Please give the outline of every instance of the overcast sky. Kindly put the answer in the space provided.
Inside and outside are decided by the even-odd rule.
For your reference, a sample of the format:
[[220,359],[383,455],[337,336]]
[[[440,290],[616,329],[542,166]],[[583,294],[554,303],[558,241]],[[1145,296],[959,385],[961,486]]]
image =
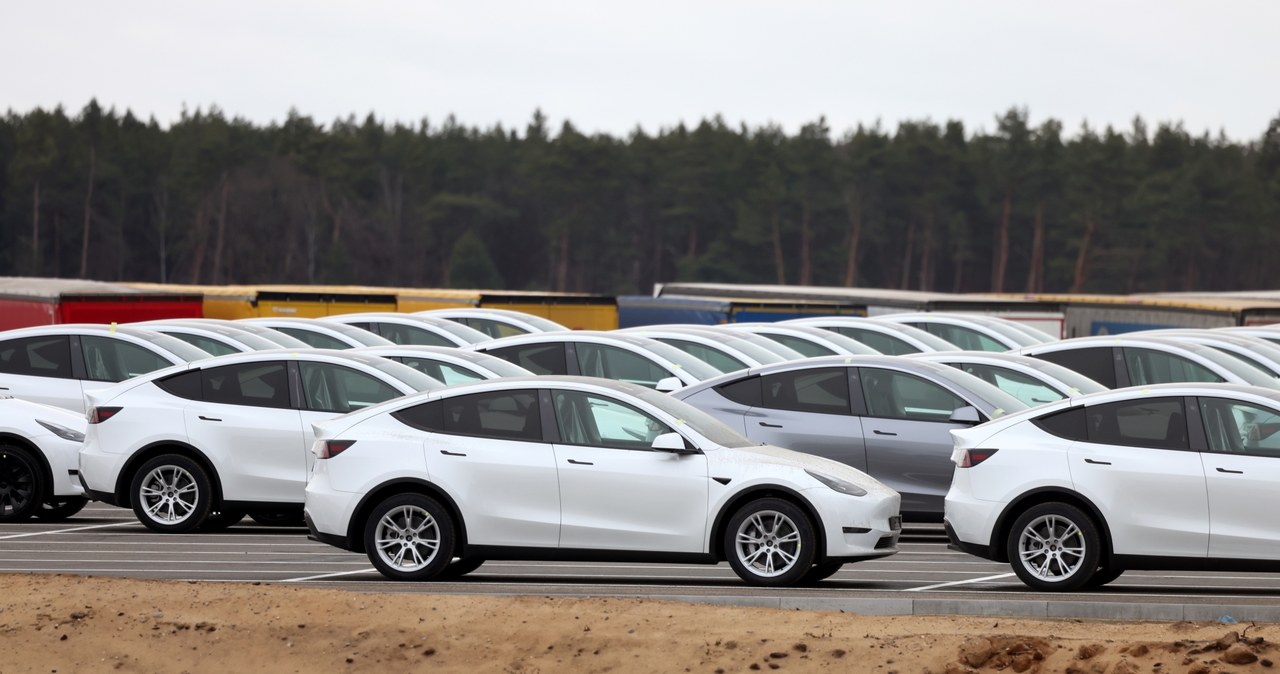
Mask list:
[[1013,106],[1026,106],[1034,123],[1056,117],[1073,136],[1083,122],[1129,128],[1135,114],[1154,124],[1181,121],[1192,133],[1223,131],[1234,140],[1256,140],[1280,111],[1280,1],[1274,0],[1058,0],[734,1],[486,0],[421,1],[349,0],[183,2],[16,0],[0,3],[0,108],[19,112],[61,104],[74,114],[90,99],[168,124],[184,109],[217,105],[229,114],[264,123],[283,119],[291,107],[322,122],[349,115],[438,123],[451,113],[465,126],[523,128],[539,107],[556,125],[567,119],[583,131],[626,135],[638,126],[650,132],[720,114],[730,125],[779,123],[790,132],[824,115],[835,134],[879,120],[889,130],[902,120],[962,120],[971,131],[994,128],[993,118]]

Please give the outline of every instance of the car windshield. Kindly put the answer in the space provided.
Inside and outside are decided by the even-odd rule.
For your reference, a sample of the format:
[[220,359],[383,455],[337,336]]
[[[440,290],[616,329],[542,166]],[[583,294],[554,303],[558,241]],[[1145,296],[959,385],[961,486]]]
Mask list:
[[150,330],[130,330],[129,334],[145,340],[159,347],[188,362],[210,358],[212,354],[175,337]]
[[1191,344],[1185,344],[1184,346],[1205,358],[1214,362],[1241,378],[1247,383],[1251,385],[1274,389],[1280,388],[1280,380],[1234,356],[1206,346]]
[[1086,394],[1109,390],[1105,386],[1082,374],[1070,369],[1049,361],[1036,358],[1026,364],[1031,367],[1064,384],[1073,389],[1073,393]]
[[664,358],[679,366],[700,381],[720,376],[721,372],[707,363],[672,346],[655,340],[648,340],[641,348]]
[[363,359],[361,361],[407,384],[418,391],[426,391],[444,387],[444,383],[417,370],[407,365],[379,357]]
[[727,425],[689,404],[663,393],[646,389],[632,394],[667,413],[710,441],[727,448],[738,448],[754,446],[758,444],[748,439]]

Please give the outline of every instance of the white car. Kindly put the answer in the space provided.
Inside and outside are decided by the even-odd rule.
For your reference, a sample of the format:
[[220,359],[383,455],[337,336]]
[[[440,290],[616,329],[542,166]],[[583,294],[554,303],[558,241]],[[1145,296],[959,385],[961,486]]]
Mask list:
[[346,349],[367,346],[386,346],[394,343],[367,330],[341,323],[320,319],[292,317],[262,317],[239,319],[236,324],[254,325],[273,329],[302,341],[313,348],[330,349]]
[[1129,333],[1115,336],[1093,336],[1068,339],[1021,349],[1013,353],[1040,358],[1078,372],[1109,388],[1180,382],[1229,382],[1275,389],[1280,387],[1280,380],[1234,356],[1209,346],[1181,341],[1174,338]]
[[921,352],[960,350],[960,347],[920,329],[904,324],[876,319],[845,316],[827,316],[795,319],[780,321],[780,325],[807,325],[832,331],[864,344],[885,355],[902,355]]
[[132,326],[147,329],[175,337],[215,356],[258,350],[267,350],[281,348],[279,344],[267,338],[238,328],[196,320],[170,319],[160,319],[128,324]]
[[504,359],[484,353],[451,347],[440,347],[413,345],[398,346],[364,347],[352,351],[381,357],[402,363],[448,385],[505,377],[529,376],[535,374],[528,370]]
[[62,520],[80,511],[87,502],[77,478],[79,448],[84,438],[85,416],[64,409],[12,398],[2,398],[0,402],[0,523],[24,521],[33,516],[48,520]]
[[391,312],[367,312],[327,316],[325,320],[357,327],[378,335],[398,345],[415,345],[460,347],[492,340],[489,335],[460,323],[439,317]]
[[545,376],[533,378],[493,380],[417,395],[316,425],[316,465],[307,484],[305,514],[313,538],[344,549],[364,552],[383,575],[396,580],[424,580],[467,573],[489,559],[543,559],[715,563],[725,559],[747,583],[781,586],[827,578],[845,563],[894,555],[900,528],[899,495],[858,470],[836,462],[752,442],[688,405],[644,387],[589,378]]
[[494,338],[541,332],[567,331],[569,328],[547,318],[512,310],[491,309],[476,307],[461,307],[429,310],[414,312],[415,315],[443,318],[457,322],[482,332]]
[[1107,388],[1077,372],[1041,359],[1013,354],[978,351],[961,351],[957,352],[935,352],[912,354],[905,357],[950,365],[997,387],[1031,407],[1073,396],[1105,391]]
[[718,330],[725,330],[755,334],[769,339],[790,348],[806,357],[816,357],[832,355],[878,355],[882,352],[862,343],[832,331],[812,326],[789,324],[758,322],[732,323],[713,326]]
[[1280,414],[1280,391],[1230,384],[1167,384],[1114,390],[1057,402],[967,429],[953,431],[956,471],[945,501],[945,525],[953,546],[984,558],[1011,563],[1016,575],[1036,590],[1066,591],[1109,583],[1130,569],[1242,571],[1280,570]]
[[116,382],[177,364],[212,357],[209,353],[173,337],[141,328],[96,324],[63,324],[19,329],[0,332],[0,394],[59,407],[83,414],[85,410],[84,394],[91,389],[107,387]]
[[1032,337],[1008,321],[982,315],[939,312],[905,312],[878,316],[879,320],[909,325],[918,328],[949,342],[964,350],[994,352],[1003,352],[1025,346],[1033,346],[1047,341]]
[[131,507],[144,525],[158,532],[177,533],[228,526],[248,514],[277,523],[299,520],[305,480],[310,467],[311,423],[443,384],[407,366],[377,357],[330,350],[277,350],[223,356],[134,378],[110,389],[88,393],[91,406],[85,442],[79,454],[79,475],[88,497],[117,506]]
[[[754,340],[765,339],[746,333],[730,333],[707,326],[675,325],[656,325],[623,329],[616,332],[649,338],[669,345],[705,362],[723,373],[763,365],[803,359],[803,355],[774,342],[769,348],[758,345]],[[786,356],[780,355],[772,349],[783,349],[790,353]]]

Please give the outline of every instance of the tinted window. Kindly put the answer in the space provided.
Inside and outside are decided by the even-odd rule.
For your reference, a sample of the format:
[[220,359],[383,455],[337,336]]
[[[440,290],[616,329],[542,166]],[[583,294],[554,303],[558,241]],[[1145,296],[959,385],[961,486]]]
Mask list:
[[843,326],[839,326],[831,329],[868,346],[884,354],[891,355],[902,355],[920,352],[920,349],[899,338],[885,334],[868,330]]
[[913,324],[915,328],[920,328],[953,344],[963,350],[975,351],[1001,352],[1006,351],[1010,348],[989,336],[969,327],[931,322]]
[[486,379],[482,375],[465,368],[450,364],[417,357],[396,357],[392,359],[398,361],[448,385]]
[[1224,379],[1206,368],[1182,356],[1149,349],[1127,347],[1123,350],[1131,384],[1137,386],[1164,383],[1187,382],[1222,382]]
[[274,329],[301,340],[309,346],[316,348],[337,349],[348,349],[352,346],[331,336],[312,331],[283,326],[274,328]]
[[716,388],[719,393],[731,401],[748,406],[757,407],[762,404],[761,377],[753,376],[742,380],[722,385]]
[[776,334],[765,334],[764,336],[792,349],[800,353],[806,357],[810,357],[830,355],[836,355],[835,351],[818,343],[788,335]]
[[413,326],[395,323],[379,323],[377,332],[383,337],[397,344],[404,345],[456,346],[455,342],[447,338],[425,329]]
[[1069,349],[1038,354],[1034,354],[1035,357],[1057,364],[1079,373],[1109,388],[1115,388],[1117,384],[1113,360],[1114,356],[1112,347],[1094,347],[1079,349]]
[[958,369],[992,384],[1030,406],[1034,406],[1058,400],[1065,397],[1053,388],[1029,375],[1007,368],[975,363],[960,363],[955,365]]
[[724,373],[735,371],[749,367],[747,363],[723,351],[701,344],[684,340],[662,337],[657,340],[674,347],[699,359]]
[[203,336],[194,334],[170,332],[166,333],[182,341],[192,345],[215,356],[226,355],[240,352],[239,350],[225,343]]
[[443,432],[443,405],[441,401],[425,403],[393,412],[392,416],[403,423],[417,429],[430,432]]
[[497,356],[522,367],[537,375],[554,374],[568,374],[564,345],[557,342],[548,344],[535,344],[486,350],[487,353]]
[[653,361],[630,351],[607,345],[580,342],[576,345],[576,349],[580,372],[584,376],[590,376],[628,382],[655,389],[660,380],[674,375]]
[[81,335],[80,341],[85,363],[87,379],[95,381],[119,382],[129,378],[171,366],[171,362],[140,346],[118,339],[97,336]]
[[155,382],[156,386],[169,393],[178,397],[195,400],[201,400],[202,394],[201,373],[198,369],[170,376]]
[[869,415],[875,417],[947,422],[955,410],[970,404],[940,385],[916,376],[900,372],[875,368],[861,368],[861,379]]
[[276,408],[290,408],[286,365],[282,362],[256,362],[231,365],[201,370],[202,395],[206,402]]
[[524,391],[485,393],[452,397],[442,400],[442,427],[444,433],[517,440],[542,441],[542,435],[539,406],[536,391]]
[[72,378],[72,373],[69,342],[68,336],[42,336],[9,340],[0,343],[0,372],[11,374],[51,377]]
[[650,449],[653,441],[658,435],[673,432],[670,427],[647,414],[631,406],[609,398],[580,392],[558,390],[552,393],[562,441],[567,444],[628,449]]
[[762,399],[761,406],[768,408],[830,414],[851,414],[848,384],[849,372],[846,367],[797,370],[761,376]]
[[1187,428],[1182,400],[1178,398],[1144,398],[1144,399],[1096,405],[1085,408],[1089,442],[1126,446],[1178,449],[1189,448]]
[[1085,411],[1083,407],[1076,407],[1037,418],[1032,422],[1039,428],[1055,436],[1070,440],[1086,440],[1088,436]]
[[370,406],[402,395],[398,390],[374,377],[351,368],[328,363],[300,362],[299,367],[302,380],[305,407],[309,410],[344,413]]
[[527,331],[512,325],[489,319],[468,317],[457,319],[451,319],[462,323],[467,326],[480,331],[491,337],[496,338],[523,334],[527,334]]
[[1276,410],[1240,401],[1215,398],[1201,398],[1199,404],[1209,446],[1212,451],[1273,456],[1280,456],[1280,418]]

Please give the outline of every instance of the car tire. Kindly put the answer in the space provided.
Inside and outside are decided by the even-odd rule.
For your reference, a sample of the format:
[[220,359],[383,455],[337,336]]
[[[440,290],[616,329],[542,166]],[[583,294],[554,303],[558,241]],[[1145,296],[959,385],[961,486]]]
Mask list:
[[1097,570],[1100,557],[1101,542],[1097,526],[1085,512],[1071,504],[1052,502],[1033,506],[1020,515],[1014,523],[1005,547],[1015,574],[1029,587],[1042,591],[1071,591],[1084,587]]
[[0,445],[0,522],[7,523],[26,521],[38,512],[41,506],[42,476],[38,462],[28,450],[14,445]]
[[134,511],[140,522],[148,528],[161,533],[186,533],[196,530],[208,516],[211,506],[211,484],[205,469],[197,462],[186,456],[175,454],[165,454],[149,460],[140,467],[131,479],[130,500]]
[[803,583],[808,584],[816,583],[828,579],[842,568],[845,563],[829,561],[813,565],[805,574],[802,580]]
[[245,511],[237,509],[221,509],[218,511],[209,513],[199,527],[201,531],[209,532],[218,531],[223,531],[239,523],[246,515]]
[[34,515],[44,521],[63,521],[80,512],[88,503],[88,499],[84,497],[76,497],[53,497],[42,504],[40,509]]
[[809,572],[816,554],[816,535],[809,517],[805,512],[791,502],[775,498],[763,498],[747,504],[736,512],[730,519],[724,533],[724,550],[730,565],[740,578],[751,585],[770,586],[784,586],[797,584]]
[[461,558],[454,561],[447,566],[435,577],[438,579],[452,579],[459,578],[476,570],[485,563],[486,559],[474,558]]
[[364,542],[367,555],[379,572],[389,579],[407,581],[425,581],[439,576],[452,561],[455,544],[454,525],[448,511],[435,500],[423,494],[405,493],[386,498],[373,509],[364,527]]
[[254,512],[249,515],[252,520],[259,524],[267,526],[298,527],[305,526],[305,521],[301,513],[285,511],[276,511],[274,512]]
[[1088,588],[1098,588],[1106,585],[1116,580],[1124,573],[1125,569],[1104,566],[1099,568],[1083,587]]

